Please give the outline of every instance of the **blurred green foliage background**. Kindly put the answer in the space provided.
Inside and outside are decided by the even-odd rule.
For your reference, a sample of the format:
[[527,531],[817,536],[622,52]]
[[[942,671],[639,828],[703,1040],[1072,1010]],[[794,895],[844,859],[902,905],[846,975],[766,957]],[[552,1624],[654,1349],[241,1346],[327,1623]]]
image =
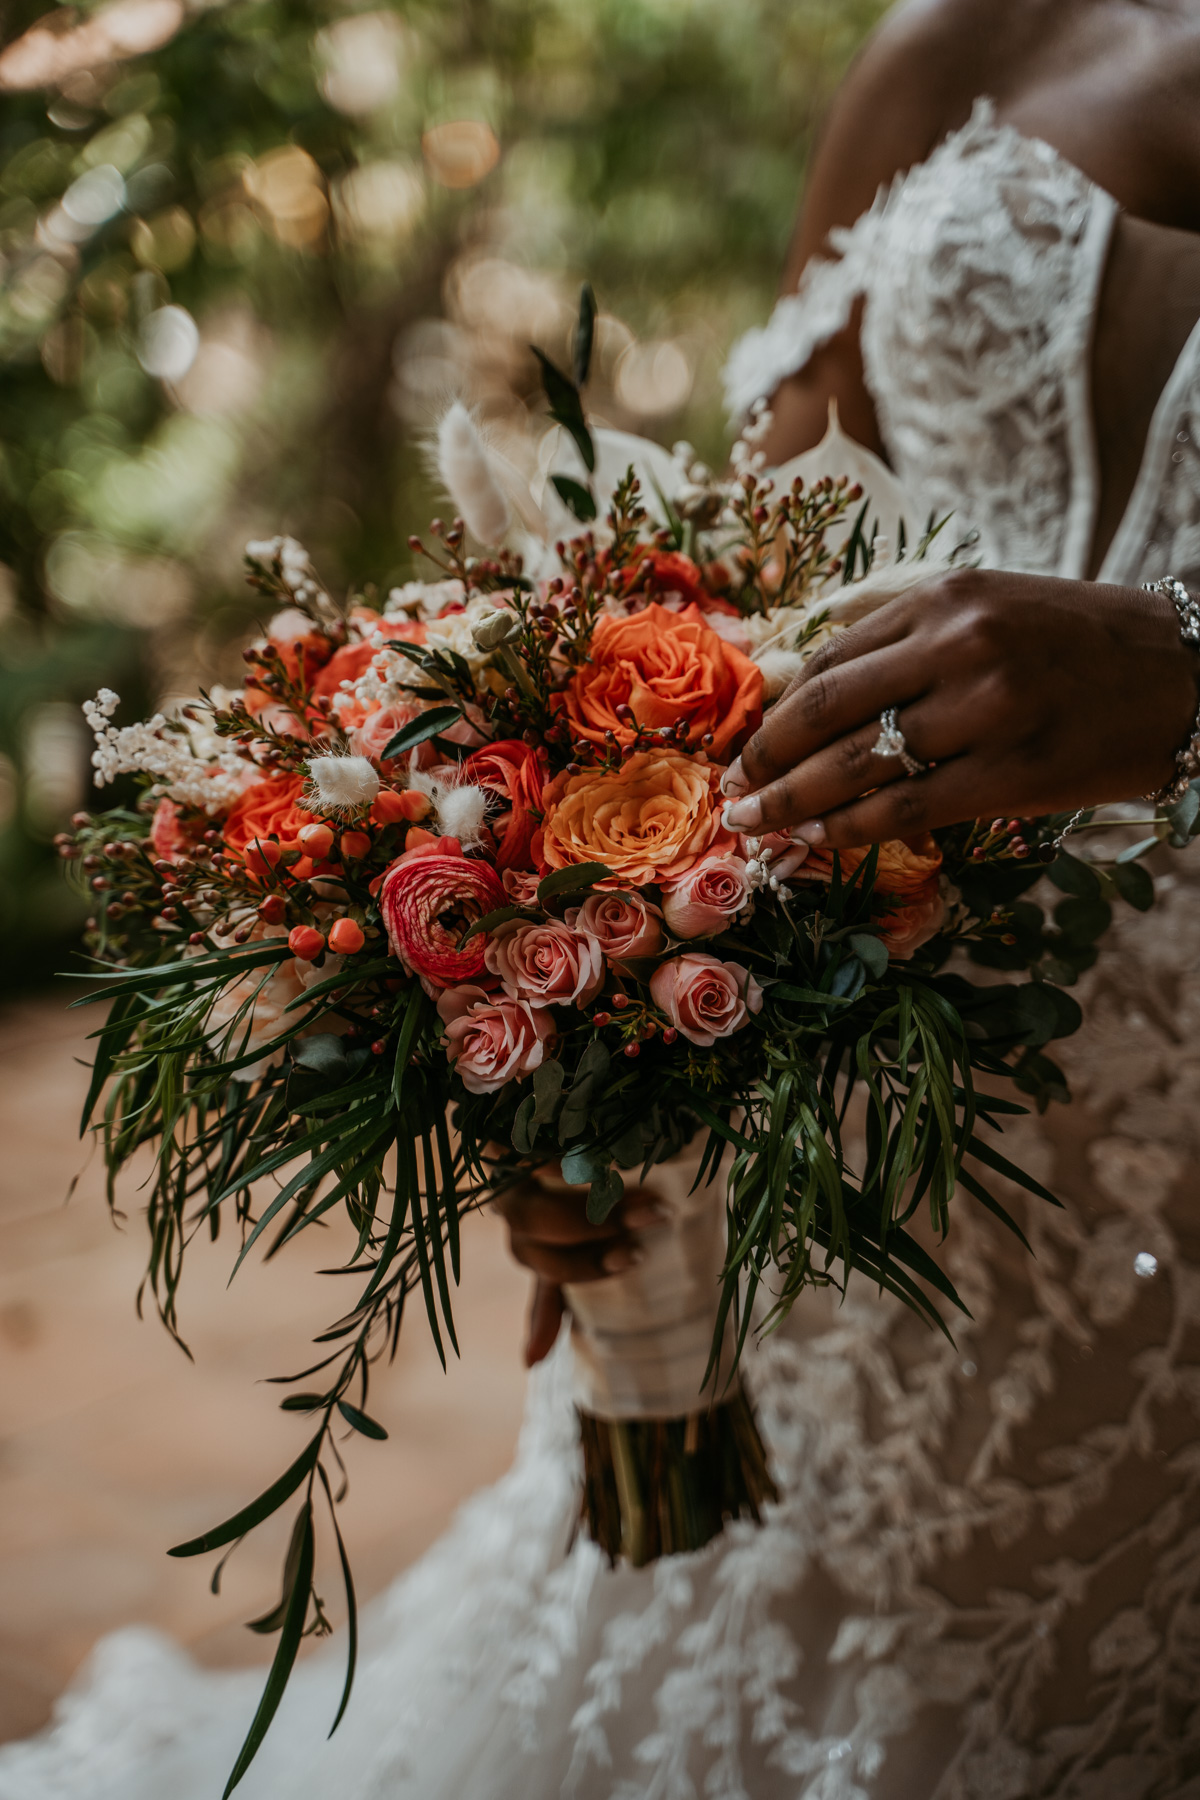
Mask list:
[[237,669],[237,641],[254,614],[239,568],[245,541],[286,530],[303,539],[331,583],[408,578],[407,536],[437,508],[422,448],[443,405],[459,394],[516,447],[524,409],[539,407],[530,339],[564,356],[580,279],[591,278],[603,308],[591,408],[605,422],[693,444],[719,462],[727,439],[718,372],[732,337],[767,314],[776,287],[814,129],[853,50],[883,9],[883,0],[441,0],[359,9],[330,0],[118,0],[88,10],[17,2],[6,17],[0,86],[0,978],[8,988],[45,977],[80,926],[76,900],[59,877],[50,839],[89,794],[88,750],[78,703],[106,682],[124,695],[123,719]]

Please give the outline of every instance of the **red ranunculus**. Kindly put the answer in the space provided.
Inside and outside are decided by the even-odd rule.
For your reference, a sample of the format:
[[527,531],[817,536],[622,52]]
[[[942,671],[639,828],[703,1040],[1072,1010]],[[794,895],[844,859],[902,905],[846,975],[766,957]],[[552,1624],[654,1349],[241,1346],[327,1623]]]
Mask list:
[[519,740],[500,740],[470,755],[463,765],[463,780],[485,788],[501,797],[507,808],[491,821],[498,844],[496,861],[500,869],[528,869],[531,865],[531,841],[538,822],[534,815],[541,812],[546,771],[541,752]]
[[465,857],[455,838],[435,839],[427,832],[409,832],[422,840],[416,849],[405,853],[386,871],[379,889],[380,906],[392,951],[406,967],[441,988],[473,980],[484,972],[488,935],[479,932],[464,946],[461,939],[476,920],[505,905],[507,897],[499,875],[488,863]]

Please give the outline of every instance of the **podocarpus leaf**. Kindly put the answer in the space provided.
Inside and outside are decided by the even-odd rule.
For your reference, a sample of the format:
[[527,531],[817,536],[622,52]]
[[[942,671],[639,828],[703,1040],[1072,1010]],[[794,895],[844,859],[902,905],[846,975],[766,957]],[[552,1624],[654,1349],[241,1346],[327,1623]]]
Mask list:
[[380,761],[392,760],[453,726],[463,716],[458,706],[443,706],[422,714],[395,734],[388,742],[381,753]]
[[338,1551],[347,1605],[347,1673],[339,1705],[329,1733],[331,1738],[342,1720],[352,1691],[357,1662],[358,1636],[358,1624],[356,1594],[351,1569],[337,1518],[335,1501],[323,1465],[318,1465],[318,1474],[327,1498]]
[[223,1800],[234,1791],[260,1746],[278,1707],[291,1672],[303,1633],[311,1594],[314,1563],[314,1541],[311,1502],[307,1502],[304,1510],[299,1553],[293,1583],[282,1623],[280,1640],[257,1711],[224,1791]]
[[355,1430],[368,1437],[380,1440],[386,1440],[388,1436],[386,1429],[360,1409],[343,1400],[339,1400],[337,1404],[339,1412]]
[[167,1553],[175,1557],[186,1557],[201,1554],[229,1543],[244,1535],[276,1511],[311,1473],[317,1462],[323,1437],[323,1429],[311,1441],[291,1466],[253,1502],[219,1526],[213,1528],[199,1537],[171,1548]]
[[282,1628],[298,1569],[306,1529],[311,1530],[311,1518],[307,1505],[297,1514],[285,1559],[281,1598],[277,1605],[260,1618],[247,1622],[247,1629],[261,1635],[270,1635]]

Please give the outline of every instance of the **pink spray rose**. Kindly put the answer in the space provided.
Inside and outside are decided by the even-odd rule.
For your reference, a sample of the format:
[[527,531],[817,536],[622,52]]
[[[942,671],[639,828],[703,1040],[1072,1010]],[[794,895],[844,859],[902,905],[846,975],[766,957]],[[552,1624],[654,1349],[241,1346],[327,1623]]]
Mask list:
[[763,995],[760,986],[741,964],[722,961],[707,953],[688,952],[661,965],[652,976],[649,985],[654,1002],[666,1013],[672,1025],[690,1042],[705,1048],[745,1026],[749,1015],[761,1010]]
[[513,920],[498,926],[490,936],[485,953],[486,968],[499,978],[505,993],[513,998],[542,1004],[585,1005],[598,993],[605,976],[604,960],[599,945],[589,936],[551,918],[543,923]]
[[398,858],[384,874],[378,895],[391,949],[405,967],[443,988],[481,975],[485,969],[486,934],[479,933],[463,946],[462,939],[473,922],[504,905],[506,896],[498,874],[488,863],[464,857],[456,838],[435,838],[430,833],[409,831],[409,842],[418,837],[421,841]]
[[[502,879],[505,891],[511,903],[521,906],[533,906],[536,902],[537,889],[542,878],[536,870],[528,871],[505,868],[502,872]],[[572,922],[568,913],[568,923]]]
[[688,939],[713,935],[725,928],[729,921],[745,907],[751,891],[746,864],[739,856],[708,857],[686,874],[678,885],[664,895],[663,912],[668,928],[679,938]]
[[385,707],[377,707],[374,711],[367,713],[360,724],[350,732],[350,746],[353,753],[377,763],[381,760],[383,752],[392,737],[419,716],[420,709],[415,705],[404,703]]
[[555,1030],[553,1016],[547,1009],[503,995],[490,995],[477,986],[465,985],[447,990],[438,1001],[438,1011],[446,1027],[447,1053],[468,1091],[475,1093],[493,1093],[510,1081],[527,1076],[543,1062]]
[[623,960],[654,955],[666,942],[660,909],[637,892],[593,892],[579,907],[566,910],[565,918],[568,925],[594,940],[605,958],[619,969]]

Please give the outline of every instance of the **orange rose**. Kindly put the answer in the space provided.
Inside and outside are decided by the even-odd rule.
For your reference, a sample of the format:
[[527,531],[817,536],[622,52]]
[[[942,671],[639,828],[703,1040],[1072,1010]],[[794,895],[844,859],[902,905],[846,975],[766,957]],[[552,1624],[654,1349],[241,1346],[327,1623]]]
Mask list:
[[636,724],[655,730],[684,721],[694,744],[711,732],[713,758],[727,761],[761,723],[763,678],[760,669],[707,625],[694,603],[677,614],[655,603],[629,618],[602,617],[592,638],[590,662],[576,672],[562,700],[574,735],[601,746],[610,730],[621,745],[634,741],[634,729],[618,715],[617,708],[631,708]]
[[299,806],[299,796],[304,784],[303,774],[267,778],[248,787],[238,799],[227,818],[223,832],[226,849],[244,861],[249,845],[257,839],[276,837],[283,849],[300,848],[298,833],[303,827],[321,822],[317,816]]
[[721,826],[720,770],[673,749],[637,753],[614,771],[589,770],[572,777],[561,775],[544,790],[544,824],[533,840],[533,854],[543,874],[557,868],[589,862],[602,862],[614,872],[612,886],[637,888],[652,884],[668,887],[680,880],[707,851],[731,851],[737,840]]
[[[886,841],[880,845],[875,884],[875,896],[890,903],[876,915],[883,941],[893,958],[905,961],[940,928],[945,909],[940,889],[941,852],[929,833],[911,839]],[[793,880],[831,880],[834,853],[826,848],[812,850],[793,876]],[[839,851],[842,878],[848,881],[870,852],[865,847]]]

